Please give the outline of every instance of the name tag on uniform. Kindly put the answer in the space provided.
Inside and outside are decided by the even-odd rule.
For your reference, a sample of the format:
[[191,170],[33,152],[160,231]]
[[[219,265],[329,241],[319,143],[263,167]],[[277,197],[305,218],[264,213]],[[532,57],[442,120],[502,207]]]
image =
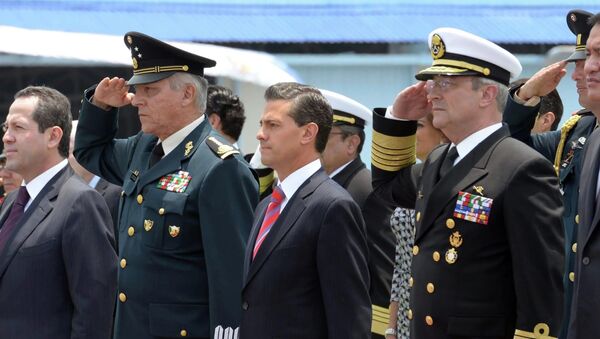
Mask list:
[[456,202],[456,206],[454,212],[454,217],[465,220],[485,225],[488,224],[491,208],[493,203],[493,199],[484,197],[482,196],[460,191],[458,194],[458,198]]
[[179,193],[183,193],[186,189],[188,185],[192,178],[188,171],[180,171],[177,173],[173,173],[162,177],[158,182],[156,187],[164,190],[171,191]]

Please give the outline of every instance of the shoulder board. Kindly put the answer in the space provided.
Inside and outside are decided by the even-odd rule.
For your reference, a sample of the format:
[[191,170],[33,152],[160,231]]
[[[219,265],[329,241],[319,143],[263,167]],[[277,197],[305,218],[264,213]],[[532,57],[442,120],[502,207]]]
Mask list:
[[585,116],[589,115],[593,115],[593,112],[587,109],[583,109],[579,110],[576,114],[578,115]]
[[233,147],[233,146],[223,143],[216,138],[212,136],[207,138],[205,142],[214,153],[222,159],[225,159],[240,152]]

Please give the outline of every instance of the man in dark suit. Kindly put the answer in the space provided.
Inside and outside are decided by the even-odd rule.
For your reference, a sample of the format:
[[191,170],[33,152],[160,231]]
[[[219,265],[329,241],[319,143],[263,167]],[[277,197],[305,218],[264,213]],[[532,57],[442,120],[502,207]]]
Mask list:
[[263,200],[256,209],[254,222],[245,255],[241,334],[242,339],[287,338],[319,339],[324,338],[369,338],[371,321],[367,251],[364,224],[359,208],[346,191],[327,176],[321,167],[320,155],[325,147],[332,123],[331,107],[317,89],[295,83],[279,83],[268,88],[265,93],[266,105],[260,121],[261,127],[257,135],[263,163],[278,172],[279,183],[270,198]]
[[105,339],[110,337],[117,283],[116,254],[113,247],[112,225],[107,207],[101,196],[82,181],[69,166],[67,162],[71,116],[69,100],[56,90],[45,87],[27,87],[17,93],[6,118],[3,140],[6,157],[6,168],[20,174],[25,184],[8,196],[0,212],[0,338],[47,338],[51,339],[74,338],[90,338]]
[[[508,136],[508,129],[500,124],[510,77],[520,74],[521,66],[515,57],[495,44],[472,34],[452,28],[438,28],[428,35],[434,65],[417,73],[416,78],[421,82],[406,89],[398,95],[389,113],[379,109],[375,111],[372,168],[374,189],[379,195],[406,207],[416,209],[416,235],[413,249],[410,306],[408,313],[411,337],[420,339],[463,338],[513,338],[556,337],[560,329],[562,308],[563,232],[561,221],[562,206],[557,178],[550,163],[537,152]],[[415,133],[418,121],[430,104],[433,114],[433,125],[442,130],[452,143],[435,148],[423,164],[415,165]]]
[[582,107],[589,107],[589,102],[583,69],[585,61],[585,47],[591,27],[587,21],[593,14],[580,10],[572,10],[567,13],[566,20],[569,28],[576,36],[576,50],[565,60],[543,68],[522,85],[511,89],[503,119],[507,123],[513,137],[531,146],[552,162],[559,178],[564,207],[563,220],[565,231],[564,249],[565,253],[565,267],[564,274],[565,300],[562,329],[559,338],[565,339],[569,323],[573,286],[575,279],[574,269],[577,249],[578,209],[578,198],[583,160],[583,149],[596,124],[596,119],[593,113],[586,108],[569,118],[559,130],[538,134],[531,134],[530,131],[537,122],[538,112],[542,111],[542,103],[547,94],[554,91],[565,74],[567,61],[574,63],[572,78],[576,84],[579,102]]
[[[207,81],[203,76],[204,68],[215,66],[215,61],[192,54],[140,33],[130,32],[125,35],[125,43],[132,53],[134,75],[127,83],[121,78],[105,78],[96,87],[86,91],[77,131],[74,154],[79,162],[90,171],[123,188],[119,226],[119,286],[114,339],[191,337],[216,339],[237,337],[241,311],[240,295],[245,247],[252,221],[252,214],[258,199],[258,184],[247,164],[235,149],[213,130],[205,116]],[[142,132],[128,139],[116,139],[118,108],[131,103],[138,108]],[[135,94],[127,92],[130,85],[135,85]]]
[[372,194],[371,172],[367,169],[360,156],[365,140],[365,134],[364,129],[372,125],[372,113],[367,107],[352,99],[336,92],[320,89],[322,93],[332,107],[333,111],[333,125],[322,158],[324,169],[328,175],[348,192],[361,209],[366,224],[369,253],[370,295],[372,303],[372,338],[383,338],[389,319],[389,311],[390,293],[395,251],[395,239],[390,224],[390,217],[395,207],[390,202],[379,199]]
[[[600,273],[600,267],[597,263],[600,258],[600,239],[598,229],[598,225],[600,221],[600,212],[598,190],[598,182],[600,166],[600,131],[597,127],[589,137],[584,150],[578,205],[579,215],[579,222],[577,236],[575,275],[570,323],[567,338],[572,339],[587,339],[597,338],[600,331],[600,324],[597,320],[597,316],[600,305],[600,289],[598,283],[598,277]],[[590,106],[588,107],[599,119],[600,105],[600,12],[590,18],[588,22],[592,27],[587,41],[586,52],[587,56],[584,67],[587,90]]]

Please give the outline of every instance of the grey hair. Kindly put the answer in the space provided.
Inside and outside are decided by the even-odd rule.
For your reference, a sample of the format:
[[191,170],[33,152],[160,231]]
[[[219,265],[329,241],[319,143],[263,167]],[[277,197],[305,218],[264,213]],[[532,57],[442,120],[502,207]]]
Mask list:
[[508,98],[508,93],[509,91],[507,86],[494,80],[488,78],[478,77],[473,77],[472,86],[474,90],[478,89],[482,86],[489,85],[496,86],[498,89],[498,93],[496,97],[496,101],[497,107],[499,112],[503,112]]
[[178,72],[169,77],[169,83],[171,89],[176,90],[180,89],[183,85],[187,84],[191,84],[196,90],[196,101],[197,107],[202,114],[204,113],[206,109],[207,95],[208,81],[204,78],[200,76],[190,74],[188,73]]

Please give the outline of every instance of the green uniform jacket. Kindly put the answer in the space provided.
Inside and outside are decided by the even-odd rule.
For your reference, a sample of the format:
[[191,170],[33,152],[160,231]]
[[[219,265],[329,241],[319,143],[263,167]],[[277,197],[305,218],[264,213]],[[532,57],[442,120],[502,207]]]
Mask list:
[[[564,207],[563,222],[565,230],[565,270],[564,274],[565,298],[565,306],[562,329],[560,338],[565,338],[570,316],[570,312],[573,290],[573,286],[577,245],[578,203],[579,184],[583,162],[583,148],[596,123],[594,115],[588,111],[583,111],[578,113],[581,117],[566,135],[559,166],[559,177]],[[532,135],[530,131],[534,126],[539,106],[530,107],[518,104],[512,99],[516,88],[511,91],[504,114],[504,120],[508,125],[512,136],[517,139],[527,144],[539,152],[550,161],[554,163],[561,136],[560,130]]]
[[123,188],[119,216],[119,279],[114,339],[169,338],[185,336],[189,338],[221,338],[238,329],[241,313],[242,268],[245,248],[253,218],[253,211],[258,201],[258,184],[247,164],[238,155],[226,156],[216,147],[222,139],[205,120],[196,128],[170,153],[149,169],[148,161],[157,137],[142,133],[127,139],[114,139],[117,129],[117,110],[104,111],[88,102],[94,90],[88,90],[85,94],[76,137],[75,154],[79,162],[90,171]]

